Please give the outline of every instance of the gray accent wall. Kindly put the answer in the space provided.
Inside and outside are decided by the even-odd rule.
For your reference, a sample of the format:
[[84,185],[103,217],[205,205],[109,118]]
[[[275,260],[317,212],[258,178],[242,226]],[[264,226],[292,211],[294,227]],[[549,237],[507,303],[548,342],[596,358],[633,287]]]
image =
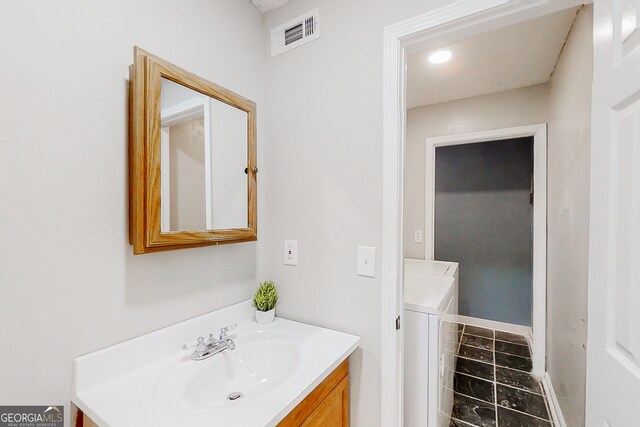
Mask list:
[[460,295],[459,304],[460,314],[515,324],[530,326],[532,311],[532,258],[533,241],[532,234],[533,206],[530,202],[531,179],[533,172],[533,137],[442,147],[436,148],[435,239],[435,259],[460,262]]

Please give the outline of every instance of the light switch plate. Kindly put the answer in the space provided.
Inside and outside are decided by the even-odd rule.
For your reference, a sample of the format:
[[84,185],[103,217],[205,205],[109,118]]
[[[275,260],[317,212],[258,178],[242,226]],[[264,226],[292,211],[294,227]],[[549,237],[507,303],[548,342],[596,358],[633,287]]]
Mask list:
[[423,231],[421,230],[414,230],[414,243],[422,243],[423,241]]
[[357,269],[358,275],[368,277],[375,277],[376,247],[358,246],[358,256]]
[[297,240],[284,240],[284,264],[287,265],[297,266],[298,263],[297,258],[298,253],[297,246]]

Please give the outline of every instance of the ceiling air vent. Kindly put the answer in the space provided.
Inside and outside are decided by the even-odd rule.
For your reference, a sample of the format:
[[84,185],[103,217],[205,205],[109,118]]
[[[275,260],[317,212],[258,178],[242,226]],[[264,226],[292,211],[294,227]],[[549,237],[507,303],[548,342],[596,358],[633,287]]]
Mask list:
[[317,8],[309,12],[287,22],[271,30],[271,57],[275,56],[294,48],[300,46],[316,39],[320,36],[319,17],[319,9]]

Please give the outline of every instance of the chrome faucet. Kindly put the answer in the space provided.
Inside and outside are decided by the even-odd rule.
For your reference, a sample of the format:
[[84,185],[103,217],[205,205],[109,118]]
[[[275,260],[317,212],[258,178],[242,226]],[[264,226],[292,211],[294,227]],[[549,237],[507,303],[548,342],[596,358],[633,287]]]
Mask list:
[[235,344],[233,340],[228,337],[228,332],[233,330],[237,327],[237,323],[223,328],[222,328],[217,339],[211,333],[206,341],[205,341],[204,337],[199,337],[197,343],[196,348],[191,356],[191,360],[198,361],[204,360],[214,355],[226,350],[230,350],[231,351],[235,349]]

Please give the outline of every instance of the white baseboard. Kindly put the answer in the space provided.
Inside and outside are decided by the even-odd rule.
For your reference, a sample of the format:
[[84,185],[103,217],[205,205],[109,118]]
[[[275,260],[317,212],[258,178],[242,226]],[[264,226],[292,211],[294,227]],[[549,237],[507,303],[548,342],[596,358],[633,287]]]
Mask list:
[[564,418],[554,389],[548,372],[546,372],[542,380],[542,383],[549,402],[549,407],[555,426],[562,427],[567,427],[567,425]]
[[[519,325],[490,320],[483,319],[461,315],[454,315],[452,320],[464,324],[468,324],[474,326],[483,327],[500,331],[512,333],[528,337],[532,337],[532,331],[530,327]],[[448,316],[446,320],[451,320]]]

